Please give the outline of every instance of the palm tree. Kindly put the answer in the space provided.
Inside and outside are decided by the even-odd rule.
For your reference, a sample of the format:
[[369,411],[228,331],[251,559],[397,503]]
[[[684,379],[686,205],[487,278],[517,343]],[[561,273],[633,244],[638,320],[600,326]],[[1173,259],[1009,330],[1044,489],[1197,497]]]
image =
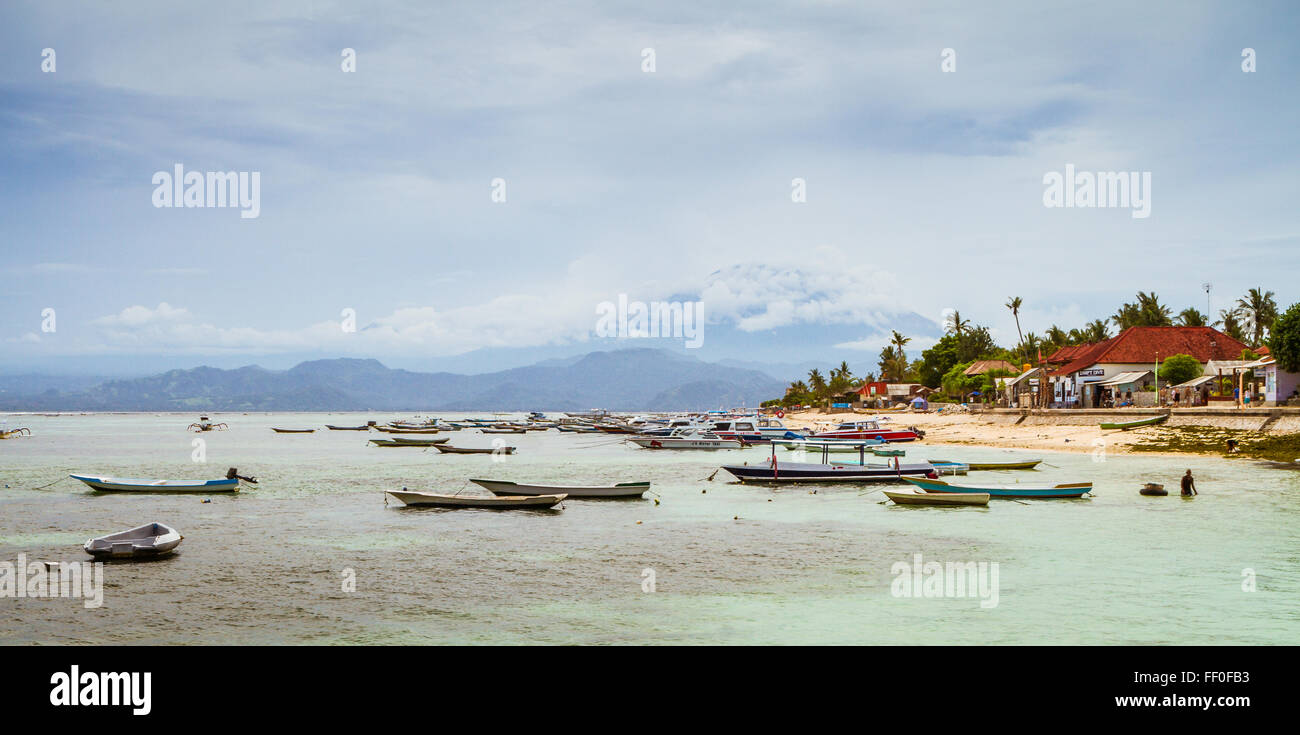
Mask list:
[[827,387],[826,380],[816,367],[809,371],[808,382],[809,391],[817,401],[825,397]]
[[1241,316],[1236,308],[1221,310],[1219,321],[1215,323],[1227,335],[1239,341],[1244,340],[1246,336],[1241,325]]
[[1179,326],[1192,327],[1200,327],[1207,326],[1208,317],[1193,307],[1189,307],[1180,312],[1176,320]]
[[1237,310],[1244,323],[1243,327],[1253,335],[1252,346],[1258,346],[1262,344],[1265,332],[1271,329],[1278,316],[1278,308],[1272,291],[1263,291],[1259,288],[1250,288],[1246,296],[1238,300]]
[[1093,343],[1104,341],[1110,337],[1105,321],[1100,319],[1096,319],[1084,327],[1083,334],[1086,342]]
[[896,349],[898,357],[906,360],[905,345],[912,340],[904,336],[896,330],[892,330],[891,344]]
[[1019,322],[1018,315],[1023,302],[1021,297],[1015,296],[1017,297],[1011,297],[1007,304],[1004,305],[1012,312],[1015,319],[1019,337],[1021,342],[1023,342],[1024,338]]
[[1042,344],[1041,339],[1034,333],[1032,332],[1027,334],[1021,344],[1022,353],[1026,362],[1037,363],[1036,351]]
[[959,311],[954,309],[952,313],[945,318],[944,327],[946,331],[955,335],[960,343],[965,332],[969,326],[969,321],[961,319]]

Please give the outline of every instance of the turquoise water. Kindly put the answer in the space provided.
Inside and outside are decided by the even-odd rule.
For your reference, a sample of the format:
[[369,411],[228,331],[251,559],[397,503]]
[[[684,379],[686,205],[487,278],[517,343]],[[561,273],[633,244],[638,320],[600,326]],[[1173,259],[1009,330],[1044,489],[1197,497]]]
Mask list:
[[[84,539],[156,520],[175,526],[186,536],[178,556],[151,564],[106,564],[104,606],[87,610],[79,600],[0,598],[0,643],[182,644],[436,644],[440,643],[725,644],[1264,644],[1300,642],[1300,472],[1262,470],[1248,461],[1213,458],[1119,457],[909,444],[907,458],[982,459],[1041,456],[1047,461],[1036,472],[978,473],[954,481],[1037,482],[1095,481],[1095,498],[1078,500],[995,501],[987,508],[894,507],[873,487],[759,487],[734,484],[725,472],[706,480],[722,463],[766,461],[768,448],[718,452],[653,452],[607,437],[554,432],[489,437],[470,430],[449,435],[453,444],[488,446],[499,437],[520,448],[517,455],[501,458],[372,447],[363,432],[325,432],[323,424],[349,425],[403,417],[359,414],[212,415],[231,430],[194,435],[184,430],[196,415],[7,416],[7,426],[29,425],[35,436],[0,442],[0,561],[81,561]],[[505,512],[403,508],[382,493],[400,487],[455,493],[472,477],[589,484],[648,479],[662,502],[569,500],[561,510]],[[916,553],[926,561],[998,564],[998,605],[984,609],[974,597],[895,597],[893,564],[912,562]],[[152,478],[217,478],[233,465],[262,483],[235,496],[97,494],[62,476],[70,472]],[[1147,480],[1173,486],[1190,466],[1203,493],[1195,499],[1140,497],[1136,489]],[[317,427],[315,435],[276,435],[270,427]],[[192,460],[196,437],[206,442],[206,465]],[[1255,592],[1242,590],[1245,569],[1253,570]],[[654,592],[643,591],[643,570],[653,570]],[[342,589],[350,569],[356,591]]]

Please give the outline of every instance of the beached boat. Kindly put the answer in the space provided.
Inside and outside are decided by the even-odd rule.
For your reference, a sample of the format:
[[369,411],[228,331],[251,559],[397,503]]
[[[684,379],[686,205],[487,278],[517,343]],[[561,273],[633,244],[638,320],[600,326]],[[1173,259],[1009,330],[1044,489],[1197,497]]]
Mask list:
[[369,425],[353,426],[342,426],[326,425],[326,429],[333,431],[367,431],[371,428]]
[[691,429],[679,429],[671,436],[636,436],[627,440],[643,448],[652,449],[697,450],[713,450],[742,448],[747,445],[740,440],[732,438],[724,438],[710,432]]
[[912,477],[938,477],[934,467],[929,464],[832,464],[781,462],[767,462],[755,465],[728,465],[721,467],[742,482],[782,483],[869,482],[894,482]]
[[1100,428],[1104,430],[1124,430],[1146,426],[1153,426],[1164,422],[1169,419],[1169,414],[1157,416],[1125,422],[1115,422],[1101,423]]
[[160,523],[154,522],[125,531],[89,539],[84,545],[85,552],[97,558],[131,558],[154,557],[170,554],[183,541],[183,536],[173,528]]
[[289,429],[272,427],[271,430],[274,432],[284,434],[296,434],[313,433],[315,429]]
[[443,444],[436,444],[432,446],[442,453],[459,454],[515,454],[516,447],[505,446],[496,448],[482,448],[460,447],[451,446]]
[[237,492],[239,488],[239,478],[198,481],[153,480],[143,479],[129,479],[95,476],[81,476],[72,474],[68,476],[82,482],[96,490],[111,492]]
[[562,494],[574,498],[617,498],[640,497],[650,489],[651,482],[631,482],[600,486],[570,485],[550,485],[479,479],[469,479],[474,483],[483,487],[498,496],[529,496]]
[[899,492],[883,491],[888,498],[901,505],[935,505],[939,506],[966,505],[987,505],[991,496],[987,493],[934,493],[913,491],[907,492]]
[[1044,460],[1038,459],[1032,460],[1020,460],[1004,462],[966,462],[962,463],[945,460],[926,460],[933,464],[964,464],[971,471],[1029,470],[1033,469]]
[[887,442],[897,442],[914,441],[924,438],[925,432],[915,427],[909,427],[905,429],[889,429],[881,427],[879,422],[873,420],[840,423],[835,430],[820,432],[809,435],[809,439],[877,439]]
[[529,508],[550,508],[562,502],[567,496],[562,494],[515,496],[449,495],[403,490],[399,491],[388,491],[388,494],[408,506],[433,506],[463,508],[502,509]]
[[1093,484],[1089,482],[1048,485],[1017,484],[1009,485],[962,485],[949,483],[941,480],[909,477],[903,479],[927,492],[942,493],[987,493],[994,497],[1013,498],[1077,498],[1092,491]]

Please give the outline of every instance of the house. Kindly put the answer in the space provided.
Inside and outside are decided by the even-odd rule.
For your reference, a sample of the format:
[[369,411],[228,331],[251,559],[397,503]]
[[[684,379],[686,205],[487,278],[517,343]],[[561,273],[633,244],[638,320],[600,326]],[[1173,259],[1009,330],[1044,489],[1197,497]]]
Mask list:
[[1155,405],[1155,395],[1144,395],[1144,388],[1155,386],[1156,380],[1153,370],[1158,361],[1177,354],[1189,354],[1204,365],[1213,360],[1239,360],[1247,345],[1210,327],[1130,327],[1115,337],[1099,342],[1062,348],[1045,359],[1051,365],[1060,365],[1048,373],[1054,406],[1098,407],[1120,403],[1131,395],[1136,405]]
[[1285,405],[1300,392],[1300,373],[1291,373],[1278,368],[1275,359],[1267,356],[1243,366],[1243,377],[1256,381],[1261,390],[1255,394],[1255,399],[1265,406],[1274,406]]
[[1020,368],[1004,360],[977,360],[962,373],[967,376],[975,376],[984,375],[994,371],[1002,371],[1014,375],[1021,372]]

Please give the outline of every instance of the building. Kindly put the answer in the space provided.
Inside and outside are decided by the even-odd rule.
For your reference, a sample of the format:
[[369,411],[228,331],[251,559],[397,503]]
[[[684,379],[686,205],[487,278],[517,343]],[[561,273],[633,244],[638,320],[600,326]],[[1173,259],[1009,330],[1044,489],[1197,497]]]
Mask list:
[[962,373],[967,376],[975,376],[984,375],[994,371],[1003,371],[1011,375],[1019,374],[1022,370],[1011,363],[1004,360],[976,360]]
[[1101,342],[1061,348],[1047,358],[1046,362],[1055,367],[1048,374],[1054,407],[1099,407],[1117,405],[1130,401],[1135,405],[1156,405],[1156,394],[1146,389],[1156,387],[1155,365],[1158,361],[1179,354],[1188,354],[1205,365],[1213,361],[1239,360],[1247,345],[1210,327],[1130,327],[1115,337]]

